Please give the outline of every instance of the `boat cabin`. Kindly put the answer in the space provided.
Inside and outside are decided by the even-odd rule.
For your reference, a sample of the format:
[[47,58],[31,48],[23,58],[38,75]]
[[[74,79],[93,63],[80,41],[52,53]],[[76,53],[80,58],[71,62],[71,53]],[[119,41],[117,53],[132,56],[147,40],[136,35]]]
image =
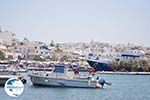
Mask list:
[[64,65],[55,65],[53,69],[50,74],[47,74],[48,77],[54,78],[67,79],[73,79],[74,78],[74,74],[71,70],[70,72],[69,69]]

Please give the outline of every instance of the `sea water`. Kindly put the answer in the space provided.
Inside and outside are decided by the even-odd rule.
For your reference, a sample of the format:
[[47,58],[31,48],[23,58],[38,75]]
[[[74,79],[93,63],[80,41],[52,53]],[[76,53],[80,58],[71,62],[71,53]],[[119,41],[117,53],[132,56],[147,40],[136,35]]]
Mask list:
[[23,94],[16,98],[8,96],[5,92],[4,88],[2,87],[0,87],[0,100],[150,100],[150,75],[127,75],[99,75],[99,76],[107,81],[112,83],[112,86],[104,86],[104,89],[95,89],[77,88],[56,88],[44,87],[40,87],[32,86],[32,84],[28,78],[28,84],[25,84],[25,86]]

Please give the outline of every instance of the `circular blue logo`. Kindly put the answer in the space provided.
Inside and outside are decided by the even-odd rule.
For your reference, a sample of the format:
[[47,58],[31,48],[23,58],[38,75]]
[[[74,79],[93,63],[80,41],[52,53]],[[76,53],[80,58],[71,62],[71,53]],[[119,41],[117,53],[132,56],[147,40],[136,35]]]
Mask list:
[[7,80],[5,84],[5,88],[4,86],[5,91],[8,95],[12,97],[16,97],[20,96],[23,92],[24,90],[24,86],[21,80],[20,80],[16,78],[11,78]]

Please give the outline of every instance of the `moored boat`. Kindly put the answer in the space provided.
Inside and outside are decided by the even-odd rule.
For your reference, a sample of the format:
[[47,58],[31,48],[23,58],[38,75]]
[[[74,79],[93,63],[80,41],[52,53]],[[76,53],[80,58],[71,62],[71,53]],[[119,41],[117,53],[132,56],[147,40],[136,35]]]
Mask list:
[[22,77],[24,76],[14,75],[0,75],[0,86],[4,86],[6,81],[11,78],[16,78],[21,80],[24,85],[26,82],[26,80]]
[[85,78],[79,76],[77,72],[74,73],[73,71],[69,71],[69,70],[66,66],[62,65],[55,65],[52,71],[50,72],[45,72],[45,71],[41,73],[31,73],[33,74],[29,75],[32,83],[34,85],[42,86],[59,87],[65,87],[82,88],[101,88],[105,85],[104,84],[112,85],[111,84],[102,79],[99,79],[99,77],[95,78],[94,79],[94,74],[90,76],[86,77],[83,77]]
[[109,60],[101,60],[97,59],[99,60],[94,60],[88,59],[87,61],[90,66],[91,67],[95,69],[95,71],[113,71],[112,67],[109,65]]
[[4,86],[6,81],[11,78],[15,78],[20,79],[25,85],[26,81],[23,76],[19,74],[17,70],[13,68],[9,68],[11,67],[7,64],[1,64],[0,67],[0,86]]

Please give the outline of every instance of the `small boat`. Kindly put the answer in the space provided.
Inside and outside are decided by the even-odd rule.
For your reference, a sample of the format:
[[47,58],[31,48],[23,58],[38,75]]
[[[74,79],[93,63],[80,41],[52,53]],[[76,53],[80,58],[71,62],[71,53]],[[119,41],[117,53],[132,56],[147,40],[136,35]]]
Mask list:
[[4,64],[6,65],[2,64],[0,66],[0,86],[4,86],[6,81],[11,78],[15,78],[20,79],[23,83],[24,85],[26,82],[26,81],[23,76],[20,75],[17,70],[13,69],[9,69],[9,65]]
[[26,81],[23,76],[19,75],[18,75],[16,71],[0,71],[0,86],[4,86],[6,81],[11,78],[15,78],[20,79],[23,83],[24,85],[26,82]]
[[81,88],[101,88],[105,85],[103,84],[111,85],[111,83],[109,83],[102,79],[99,79],[99,77],[95,78],[94,79],[94,74],[92,74],[85,78],[79,76],[77,70],[74,72],[75,71],[70,71],[69,68],[63,65],[56,65],[58,64],[54,65],[53,70],[50,72],[46,72],[44,71],[40,73],[33,73],[29,75],[32,83],[34,85],[41,86],[58,87],[64,87]]

